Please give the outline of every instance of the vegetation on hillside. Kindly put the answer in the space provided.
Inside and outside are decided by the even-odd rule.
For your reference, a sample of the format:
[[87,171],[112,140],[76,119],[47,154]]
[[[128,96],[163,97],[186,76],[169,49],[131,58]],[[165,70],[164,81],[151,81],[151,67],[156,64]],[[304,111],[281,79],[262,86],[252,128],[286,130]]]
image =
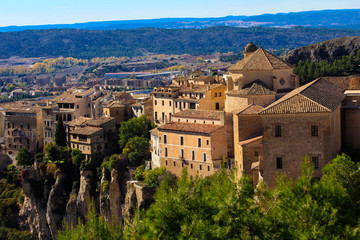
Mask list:
[[299,75],[301,85],[305,84],[319,77],[326,76],[347,76],[359,73],[360,71],[360,50],[358,50],[356,56],[350,55],[343,56],[343,57],[332,62],[326,60],[318,62],[320,63],[315,63],[308,59],[304,62],[300,60],[294,67],[294,73]]
[[32,30],[20,32],[6,32],[0,33],[0,58],[7,58],[12,56],[33,57],[41,56],[52,57],[64,56],[65,57],[84,58],[89,59],[97,57],[106,57],[139,56],[144,49],[149,52],[164,54],[179,54],[190,53],[195,55],[200,54],[211,54],[217,52],[237,52],[242,49],[249,41],[260,44],[265,48],[288,48],[292,49],[314,43],[345,36],[353,36],[360,35],[360,31],[356,30],[339,30],[320,28],[307,28],[303,27],[285,28],[277,28],[255,27],[247,28],[225,27],[212,27],[203,29],[163,29],[149,28],[126,30],[96,31],[92,31],[73,29]]
[[[347,155],[341,155],[336,158],[323,169],[324,175],[319,181],[313,178],[314,170],[307,157],[302,166],[302,175],[294,181],[279,175],[276,187],[271,189],[263,185],[254,190],[251,180],[245,177],[238,182],[224,170],[211,177],[190,179],[185,169],[181,178],[175,183],[170,176],[164,178],[156,192],[155,201],[146,212],[138,212],[132,221],[127,220],[123,229],[110,227],[104,224],[94,225],[95,221],[105,221],[101,216],[90,212],[87,222],[72,228],[67,228],[59,233],[59,239],[82,239],[80,234],[87,234],[88,239],[113,239],[121,236],[125,239],[359,239],[360,201],[359,197],[360,175],[359,164],[353,162]],[[104,237],[99,237],[101,232],[105,233]]]
[[78,66],[86,65],[88,62],[88,60],[78,59],[70,57],[65,58],[61,57],[57,58],[45,59],[44,61],[35,63],[33,66],[29,67],[23,66],[25,65],[10,67],[0,67],[0,76],[10,76],[23,75],[32,74],[51,73],[58,72],[62,69],[67,67]]

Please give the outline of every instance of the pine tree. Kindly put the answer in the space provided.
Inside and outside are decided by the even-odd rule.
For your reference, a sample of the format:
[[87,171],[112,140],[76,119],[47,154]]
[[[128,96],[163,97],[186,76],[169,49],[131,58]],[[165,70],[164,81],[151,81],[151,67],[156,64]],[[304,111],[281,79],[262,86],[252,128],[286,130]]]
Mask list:
[[57,123],[55,133],[55,142],[58,146],[62,146],[65,147],[66,145],[66,135],[65,128],[63,122],[62,117],[60,116]]

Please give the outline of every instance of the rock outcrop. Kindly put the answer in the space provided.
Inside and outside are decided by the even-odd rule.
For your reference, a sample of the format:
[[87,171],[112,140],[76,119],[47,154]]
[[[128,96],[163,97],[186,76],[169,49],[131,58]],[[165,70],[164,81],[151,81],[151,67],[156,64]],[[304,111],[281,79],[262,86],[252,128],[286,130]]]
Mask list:
[[294,64],[301,60],[305,61],[309,58],[311,61],[318,62],[322,60],[327,60],[332,61],[336,59],[340,58],[344,55],[356,55],[356,53],[360,48],[360,37],[359,36],[355,37],[346,37],[338,38],[318,43],[296,49],[291,51],[286,55],[284,56],[284,60],[293,64]]

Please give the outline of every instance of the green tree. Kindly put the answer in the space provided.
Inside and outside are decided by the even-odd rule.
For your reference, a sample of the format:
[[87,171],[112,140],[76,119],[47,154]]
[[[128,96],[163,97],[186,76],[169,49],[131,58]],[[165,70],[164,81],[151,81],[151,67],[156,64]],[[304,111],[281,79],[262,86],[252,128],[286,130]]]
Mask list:
[[55,142],[58,146],[62,146],[65,147],[66,145],[66,134],[64,124],[61,116],[59,116],[58,121],[56,126],[55,135]]
[[16,157],[18,167],[19,166],[25,166],[32,165],[34,163],[34,159],[33,158],[30,154],[27,148],[21,148],[20,150],[19,148],[18,155]]
[[73,149],[71,152],[72,163],[76,166],[79,167],[81,163],[85,158],[85,157],[82,152],[81,150],[77,149]]

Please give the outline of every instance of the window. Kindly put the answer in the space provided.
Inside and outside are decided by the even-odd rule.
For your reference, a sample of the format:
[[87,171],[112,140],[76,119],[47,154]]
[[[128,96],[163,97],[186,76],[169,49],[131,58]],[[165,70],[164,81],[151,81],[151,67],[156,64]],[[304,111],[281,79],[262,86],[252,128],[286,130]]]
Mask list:
[[201,138],[198,138],[198,146],[200,149],[201,145]]
[[318,169],[319,168],[319,164],[318,157],[312,157],[312,161],[314,166],[314,169]]
[[219,103],[217,102],[215,107],[217,111],[218,110],[220,109]]
[[176,162],[174,160],[173,164],[175,168],[176,165]]
[[171,106],[171,101],[169,101],[169,106]]
[[217,97],[217,93],[215,91],[214,96],[215,97]]
[[165,113],[163,111],[162,113],[162,118],[163,122],[165,118]]
[[283,164],[282,157],[277,157],[276,160],[276,168],[278,169],[282,169],[283,168]]
[[182,136],[180,136],[180,145],[184,145],[184,137]]
[[166,159],[165,163],[166,167],[168,165],[168,161]]
[[162,106],[164,106],[164,101],[162,101]]
[[77,108],[79,108],[79,105],[77,105]]
[[206,140],[206,144],[209,145],[209,140]]
[[210,166],[208,166],[208,171],[210,171]]
[[199,169],[202,170],[202,165],[199,165]]
[[154,104],[157,105],[157,101],[156,99]]
[[157,120],[158,119],[157,114],[157,112],[155,112],[155,120]]
[[312,125],[311,128],[311,136],[318,136],[318,126],[316,125]]
[[178,103],[176,101],[175,103],[175,108],[179,107],[178,106]]
[[166,146],[164,149],[164,153],[165,157],[168,157],[168,148]]
[[191,151],[191,159],[194,160],[195,160],[195,152],[193,151]]
[[164,135],[164,141],[163,139],[165,145],[166,143],[167,145],[167,135]]
[[191,169],[193,169],[193,164],[190,164]]
[[203,153],[203,161],[206,162],[206,153]]
[[276,125],[278,126],[275,126],[275,136],[277,137],[281,137],[282,135],[282,129],[280,125]]
[[258,157],[259,155],[258,151],[255,151],[255,157]]
[[184,158],[184,149],[180,149],[180,157],[183,158]]
[[221,92],[219,92],[219,97],[221,97]]

